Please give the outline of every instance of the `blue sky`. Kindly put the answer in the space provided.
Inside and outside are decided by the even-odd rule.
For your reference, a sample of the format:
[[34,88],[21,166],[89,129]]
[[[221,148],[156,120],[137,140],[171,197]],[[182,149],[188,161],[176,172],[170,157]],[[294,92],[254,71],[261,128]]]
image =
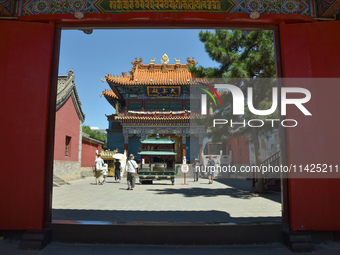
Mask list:
[[107,74],[121,75],[121,72],[127,72],[131,70],[132,66],[131,62],[135,60],[135,57],[142,58],[144,64],[148,64],[150,60],[156,58],[155,64],[161,64],[160,60],[163,54],[167,54],[170,60],[169,64],[175,64],[174,58],[181,60],[181,63],[186,63],[186,57],[194,57],[198,64],[205,67],[210,67],[217,66],[217,63],[211,60],[205,51],[203,43],[199,41],[198,34],[200,30],[185,30],[173,29],[169,30],[149,29],[143,29],[135,30],[132,29],[128,30],[94,30],[92,34],[88,35],[79,30],[63,30],[62,34],[60,54],[59,71],[59,75],[66,75],[69,68],[74,70],[76,88],[81,102],[83,111],[86,115],[84,125],[93,126],[103,129],[108,129],[108,124],[106,116],[114,113],[114,108],[107,102],[105,98],[99,96],[104,89],[110,89],[108,84],[101,81]]

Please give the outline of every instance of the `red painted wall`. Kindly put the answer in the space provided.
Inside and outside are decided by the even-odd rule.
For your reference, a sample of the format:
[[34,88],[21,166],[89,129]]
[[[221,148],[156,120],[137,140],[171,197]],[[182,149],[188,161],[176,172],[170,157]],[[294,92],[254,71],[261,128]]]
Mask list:
[[[56,112],[55,129],[55,139],[54,156],[54,160],[73,161],[78,161],[79,147],[79,143],[80,121],[71,97],[70,97],[64,105]],[[65,142],[66,136],[71,137],[71,141],[69,153],[69,156],[65,156]]]
[[92,143],[87,141],[83,141],[82,144],[82,150],[81,163],[81,167],[92,167],[94,166],[94,162],[96,158],[96,150],[98,150],[100,152],[102,150],[102,146],[99,144]]
[[0,193],[0,229],[42,229],[44,224],[45,173],[46,169],[46,156],[49,94],[52,56],[53,48],[54,24],[27,23],[10,21],[0,21],[0,75],[1,79],[0,84],[1,89],[0,96],[1,139],[2,145],[0,151],[1,162],[0,173],[1,178]]
[[[302,85],[311,91],[312,97],[311,101],[305,105],[312,114],[309,118],[304,116],[299,111],[289,107],[287,117],[300,120],[298,127],[287,129],[288,164],[307,164],[316,163],[339,164],[339,149],[340,139],[338,111],[340,107],[340,84],[332,84],[331,80],[319,84],[308,84]],[[327,77],[340,78],[340,51],[339,47],[340,37],[340,21],[322,22],[306,24],[280,25],[282,45],[282,59],[284,77],[311,77],[318,78]],[[340,205],[339,201],[340,187],[340,179],[291,179],[289,181],[289,197],[290,225],[293,230],[340,230]],[[300,84],[295,84],[290,81],[284,86],[303,86]]]
[[250,163],[249,154],[249,148],[248,139],[245,137],[240,136],[238,137],[234,137],[227,140],[227,146],[228,152],[227,152],[229,155],[229,150],[233,151],[232,152],[232,160],[233,164],[248,164]]

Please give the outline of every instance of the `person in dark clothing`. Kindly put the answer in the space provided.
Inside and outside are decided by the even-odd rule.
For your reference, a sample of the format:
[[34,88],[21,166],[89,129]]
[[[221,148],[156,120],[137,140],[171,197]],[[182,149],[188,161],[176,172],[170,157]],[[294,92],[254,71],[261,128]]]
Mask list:
[[114,163],[115,167],[115,180],[116,182],[120,182],[121,180],[121,174],[120,176],[121,170],[121,164],[119,160],[117,158]]

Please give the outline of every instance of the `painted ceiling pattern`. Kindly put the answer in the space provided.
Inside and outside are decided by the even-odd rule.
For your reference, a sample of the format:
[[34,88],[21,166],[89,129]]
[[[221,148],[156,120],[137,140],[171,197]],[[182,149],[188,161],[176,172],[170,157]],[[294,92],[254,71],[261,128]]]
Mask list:
[[[322,0],[324,1],[320,1],[319,6],[320,12],[322,13],[326,11],[336,0]],[[340,10],[337,12],[340,13]]]
[[0,5],[1,5],[0,7],[2,6],[2,8],[0,8],[0,14],[1,17],[2,15],[1,14],[4,14],[3,16],[8,16],[6,14],[7,14],[11,14],[12,13],[14,8],[14,4],[12,0],[0,0]]
[[[24,0],[17,3],[17,16],[44,14],[72,14],[76,11],[87,13],[115,13],[136,12],[140,11],[147,12],[210,12],[223,13],[227,12],[232,13],[250,13],[256,11],[262,14],[290,14],[315,15],[315,4],[313,0]],[[0,3],[8,4],[9,0],[0,0]],[[325,5],[326,6],[333,0],[329,0]]]

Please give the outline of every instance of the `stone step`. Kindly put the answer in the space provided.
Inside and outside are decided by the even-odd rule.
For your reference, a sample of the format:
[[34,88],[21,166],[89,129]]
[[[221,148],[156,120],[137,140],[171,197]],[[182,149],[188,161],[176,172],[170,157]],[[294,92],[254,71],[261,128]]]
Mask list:
[[19,244],[19,250],[40,250],[44,248],[51,240],[51,229],[45,229],[41,230],[29,230],[25,231],[23,235]]
[[63,185],[67,185],[65,184],[69,185],[70,184],[61,178],[55,175],[53,175],[53,186],[55,187],[59,187]]
[[312,238],[311,233],[303,231],[283,231],[283,240],[286,246],[290,248],[293,252],[310,252],[315,250],[315,246],[312,240]]

